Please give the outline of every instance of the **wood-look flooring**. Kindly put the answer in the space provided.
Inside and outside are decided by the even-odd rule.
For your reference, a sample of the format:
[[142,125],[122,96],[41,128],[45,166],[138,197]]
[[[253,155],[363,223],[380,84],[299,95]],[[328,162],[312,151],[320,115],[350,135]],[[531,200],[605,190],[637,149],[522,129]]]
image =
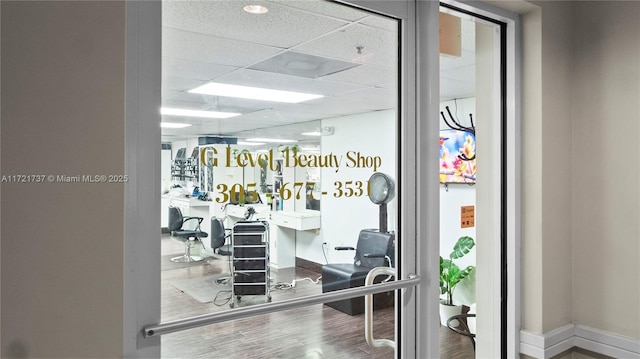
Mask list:
[[[389,348],[372,348],[365,341],[363,331],[364,315],[350,316],[323,304],[306,307],[239,320],[211,325],[170,334],[162,336],[162,358],[257,359],[261,358],[298,359],[302,358],[361,359],[393,358],[393,350]],[[193,265],[182,268],[169,266],[163,268],[161,278],[162,322],[231,309],[224,303],[224,295],[220,295],[216,303],[201,303],[171,285],[170,281],[229,273],[227,258],[219,256],[205,260],[201,265]],[[473,346],[468,338],[455,333],[444,327],[440,327],[440,354],[442,359],[463,359],[474,358]],[[374,311],[374,337],[394,339],[394,308],[385,308]],[[271,293],[274,301],[321,292],[321,285],[306,280],[297,282],[295,290],[281,289],[272,289]],[[320,274],[296,267],[295,270],[271,271],[272,283],[289,283],[295,278],[317,279]],[[163,235],[162,240],[162,255],[181,254],[184,245]],[[245,296],[237,306],[249,305],[247,302],[266,302],[266,296]]]

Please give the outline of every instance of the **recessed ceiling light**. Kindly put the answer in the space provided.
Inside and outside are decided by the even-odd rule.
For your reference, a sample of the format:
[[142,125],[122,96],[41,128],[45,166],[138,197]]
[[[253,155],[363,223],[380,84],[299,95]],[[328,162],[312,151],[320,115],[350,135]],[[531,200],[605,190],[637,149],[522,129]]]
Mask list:
[[289,103],[297,103],[323,97],[323,95],[311,94],[262,88],[234,85],[211,82],[188,91],[190,93],[239,98]]
[[248,138],[247,141],[258,142],[278,143],[293,143],[298,142],[297,140],[285,139],[265,138]]
[[183,128],[191,126],[191,124],[181,123],[177,123],[161,122],[160,126],[163,128]]
[[161,107],[159,112],[163,115],[183,116],[190,117],[213,118],[218,118],[220,119],[229,118],[241,115],[240,113],[222,112],[213,111],[197,110],[174,108]]
[[263,14],[267,12],[268,12],[268,8],[265,7],[260,5],[247,5],[242,9],[245,11],[252,14]]
[[307,136],[321,136],[322,134],[321,132],[317,131],[312,131],[314,132],[309,132],[301,133],[302,135]]

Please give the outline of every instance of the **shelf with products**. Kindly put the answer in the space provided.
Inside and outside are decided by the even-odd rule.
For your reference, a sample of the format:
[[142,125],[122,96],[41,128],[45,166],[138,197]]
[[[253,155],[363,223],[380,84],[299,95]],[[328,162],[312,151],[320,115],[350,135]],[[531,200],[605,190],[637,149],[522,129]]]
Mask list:
[[184,181],[189,180],[197,180],[199,175],[199,170],[198,151],[197,147],[193,149],[190,157],[186,157],[186,148],[183,147],[177,150],[175,157],[171,163],[171,179],[174,180]]
[[196,179],[198,178],[199,168],[197,160],[192,158],[186,159],[177,159],[172,162],[171,169],[171,176],[173,180],[181,180]]
[[272,205],[274,210],[282,210],[283,203],[281,201],[280,194],[280,190],[284,182],[283,168],[284,160],[280,158],[274,160],[276,169],[273,173],[272,178]]

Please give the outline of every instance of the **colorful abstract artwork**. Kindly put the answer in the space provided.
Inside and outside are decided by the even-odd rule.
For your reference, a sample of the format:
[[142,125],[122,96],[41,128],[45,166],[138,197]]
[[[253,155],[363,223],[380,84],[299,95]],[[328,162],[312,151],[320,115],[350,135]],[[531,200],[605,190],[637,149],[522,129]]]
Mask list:
[[476,168],[475,137],[472,133],[454,130],[440,130],[440,183],[475,183],[476,179]]

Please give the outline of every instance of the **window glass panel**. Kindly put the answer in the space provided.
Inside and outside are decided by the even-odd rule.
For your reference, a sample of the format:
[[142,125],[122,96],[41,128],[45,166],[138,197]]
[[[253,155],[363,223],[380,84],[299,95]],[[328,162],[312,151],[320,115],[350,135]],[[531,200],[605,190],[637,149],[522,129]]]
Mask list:
[[[162,236],[162,321],[301,297],[362,285],[368,269],[378,266],[394,266],[398,216],[397,176],[398,168],[398,21],[329,1],[280,1],[260,2],[268,11],[252,14],[242,1],[164,1],[162,58],[163,226],[170,231]],[[202,349],[252,351],[265,346],[264,342],[288,340],[291,347],[304,347],[309,358],[341,352],[364,358],[374,349],[368,348],[362,335],[363,298],[258,317],[258,322],[242,321],[169,335],[163,338],[164,354],[182,352],[176,347],[193,333],[207,337],[220,336],[222,341],[193,344]],[[376,329],[376,336],[394,339],[393,292],[375,296],[382,326]],[[183,217],[201,218],[199,242],[174,230],[171,208],[178,208]],[[356,319],[360,336],[350,344],[341,335],[351,336],[344,326]],[[302,318],[290,331],[284,322]],[[373,185],[369,181],[374,173],[384,173]],[[393,350],[383,348],[378,351],[388,356]],[[236,340],[240,332],[249,342]],[[273,356],[284,348],[276,345]],[[269,332],[277,325],[278,333]]]

